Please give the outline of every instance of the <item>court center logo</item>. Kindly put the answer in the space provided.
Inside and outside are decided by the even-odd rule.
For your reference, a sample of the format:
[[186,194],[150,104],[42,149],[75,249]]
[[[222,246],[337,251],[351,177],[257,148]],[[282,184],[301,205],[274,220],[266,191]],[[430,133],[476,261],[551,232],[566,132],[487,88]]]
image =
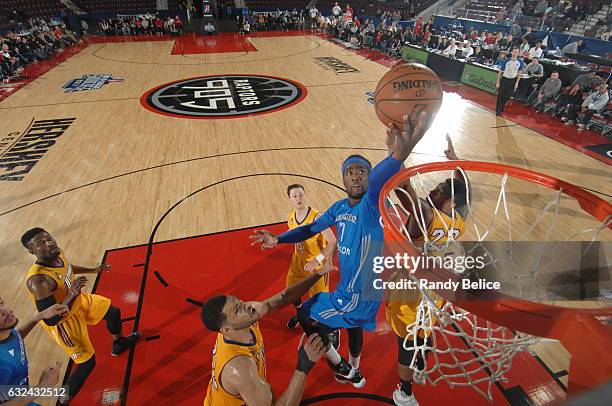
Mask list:
[[155,113],[181,118],[212,119],[234,118],[273,112],[295,105],[305,98],[307,94],[307,90],[303,85],[287,79],[261,75],[220,75],[218,76],[205,76],[181,80],[159,86],[148,91],[140,98],[142,106]]

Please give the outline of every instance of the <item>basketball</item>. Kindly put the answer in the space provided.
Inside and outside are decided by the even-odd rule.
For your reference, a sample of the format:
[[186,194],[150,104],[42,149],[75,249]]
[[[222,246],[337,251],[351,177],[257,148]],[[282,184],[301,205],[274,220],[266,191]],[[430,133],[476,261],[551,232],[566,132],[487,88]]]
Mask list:
[[403,129],[403,116],[408,113],[426,111],[432,114],[432,120],[441,106],[443,95],[441,84],[438,76],[429,68],[420,64],[413,64],[403,63],[395,66],[384,75],[376,87],[374,98],[375,111],[378,117],[385,126],[392,122]]

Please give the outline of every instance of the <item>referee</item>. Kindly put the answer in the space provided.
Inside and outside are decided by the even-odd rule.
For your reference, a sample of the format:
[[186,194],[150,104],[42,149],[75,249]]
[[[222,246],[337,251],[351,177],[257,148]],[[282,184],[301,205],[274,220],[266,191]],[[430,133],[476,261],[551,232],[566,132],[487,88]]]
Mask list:
[[511,54],[511,58],[503,61],[500,65],[500,69],[498,73],[496,85],[497,91],[496,116],[500,116],[504,109],[506,103],[511,96],[513,92],[517,90],[519,85],[524,64],[523,61],[518,59],[519,48],[513,48]]

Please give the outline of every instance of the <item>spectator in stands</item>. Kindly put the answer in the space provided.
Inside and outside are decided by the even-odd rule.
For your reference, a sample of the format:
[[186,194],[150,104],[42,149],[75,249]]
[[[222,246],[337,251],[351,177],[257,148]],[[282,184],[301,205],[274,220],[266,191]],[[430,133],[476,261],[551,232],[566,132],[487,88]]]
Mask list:
[[485,43],[488,45],[493,45],[495,44],[497,39],[496,36],[493,35],[493,33],[487,33],[486,40],[485,38]]
[[535,46],[530,49],[528,55],[529,59],[531,59],[535,57],[537,58],[541,58],[543,51],[541,48],[541,44],[540,42],[536,42]]
[[83,36],[87,36],[88,34],[89,26],[85,19],[82,19],[80,22],[81,28],[81,32]]
[[[559,114],[572,108],[577,110],[582,102],[582,92],[581,88],[579,84],[574,84],[564,89],[564,90],[557,100],[557,102],[552,114],[553,117]],[[567,119],[563,121],[567,121]]]
[[7,43],[3,43],[0,52],[0,66],[2,70],[4,78],[10,78],[15,76],[21,73],[23,69],[20,60],[16,57],[14,52],[10,51]]
[[145,35],[151,34],[150,33],[149,19],[144,18],[142,19],[141,20],[142,34]]
[[339,6],[337,2],[336,3],[335,1],[334,6],[332,9],[332,14],[335,18],[339,19],[342,12],[342,10],[340,6]]
[[481,47],[477,45],[475,48],[474,52],[471,56],[470,59],[474,62],[481,64],[483,64],[485,60],[485,58],[482,53],[481,51]]
[[455,41],[451,39],[450,42],[450,43],[447,48],[446,47],[442,53],[442,55],[452,58],[454,58],[457,50],[457,45]]
[[532,78],[536,78],[536,80],[541,78],[544,76],[544,72],[543,65],[539,63],[539,59],[537,57],[533,57],[531,61],[525,68],[523,72],[528,75]]
[[514,21],[510,29],[510,33],[514,38],[518,38],[521,36],[522,30],[518,23],[519,22]]
[[164,23],[158,15],[153,21],[154,31],[155,34],[160,36],[163,35],[164,29]]
[[530,47],[528,40],[526,38],[522,38],[522,43],[519,47],[519,54],[524,57],[528,57],[529,53]]
[[602,84],[597,91],[592,92],[583,102],[581,108],[581,113],[584,114],[581,120],[576,119],[578,118],[577,111],[573,110],[568,113],[566,125],[570,125],[575,121],[578,123],[578,131],[582,131],[591,118],[593,114],[599,113],[601,111],[606,107],[609,101],[609,97],[606,84]]
[[174,19],[174,24],[179,35],[181,35],[184,33],[184,29],[183,27],[184,25],[182,20],[177,14]]
[[503,32],[497,32],[495,36],[495,44],[499,49],[500,43],[504,40],[504,36]]
[[583,43],[583,41],[579,39],[579,40],[570,43],[566,45],[562,48],[562,52],[564,55],[568,53],[577,54]]
[[503,51],[499,53],[498,58],[496,61],[494,65],[498,67],[500,67],[507,59],[507,53],[504,51]]
[[541,16],[544,14],[548,7],[548,1],[546,0],[540,0],[537,4],[534,11],[534,15],[537,16]]
[[463,59],[467,59],[471,57],[473,55],[474,51],[474,50],[470,41],[468,41],[466,45],[463,47],[461,56]]
[[562,84],[557,71],[553,71],[548,79],[544,83],[539,90],[535,90],[529,95],[528,100],[528,104],[538,111],[542,111],[545,103],[555,98],[561,88]]
[[352,19],[354,15],[354,12],[352,7],[347,3],[345,9],[344,15],[347,21]]
[[420,38],[422,30],[423,22],[423,16],[420,16],[416,22],[415,22],[413,31],[414,35],[416,38]]
[[22,37],[16,37],[16,42],[14,48],[15,52],[17,53],[20,58],[24,60],[26,64],[38,62],[38,59],[33,50]]
[[317,23],[317,17],[319,13],[319,12],[313,3],[313,7],[309,10],[309,15],[311,20],[310,23],[310,28],[313,29],[316,27]]
[[533,36],[532,29],[531,27],[527,27],[526,29],[526,33],[524,35],[523,33],[522,39],[527,39],[528,42],[531,42]]
[[591,88],[596,85],[600,85],[604,83],[603,79],[597,75],[595,71],[591,71],[588,73],[580,75],[573,81],[572,85],[576,84],[580,85],[583,91]]
[[449,42],[447,37],[442,37],[437,47],[438,50],[443,51],[449,46]]

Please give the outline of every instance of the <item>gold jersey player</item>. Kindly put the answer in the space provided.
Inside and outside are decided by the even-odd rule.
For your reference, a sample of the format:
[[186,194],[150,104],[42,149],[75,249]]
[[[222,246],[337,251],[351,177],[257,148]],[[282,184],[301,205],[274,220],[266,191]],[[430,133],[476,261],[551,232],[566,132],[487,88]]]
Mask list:
[[[289,270],[286,279],[286,288],[306,278],[322,267],[325,261],[330,260],[335,248],[336,240],[334,233],[329,228],[304,241],[296,243]],[[301,184],[292,184],[287,187],[287,195],[294,209],[289,213],[287,222],[289,230],[294,229],[300,226],[310,224],[321,216],[318,211],[307,205],[305,190]],[[329,277],[326,273],[308,291],[310,298],[320,292],[329,292]],[[298,318],[296,313],[287,323],[288,328],[295,328],[298,324]],[[293,303],[298,311],[301,306],[301,297]]]
[[86,277],[74,277],[79,274],[96,273],[111,269],[109,265],[101,265],[92,269],[81,267],[70,263],[51,235],[41,228],[33,228],[22,235],[21,241],[31,254],[36,255],[36,261],[27,273],[26,284],[38,311],[42,312],[58,303],[65,305],[70,309],[64,317],[58,316],[43,319],[40,323],[48,334],[70,357],[76,365],[67,382],[68,395],[58,401],[58,405],[66,405],[76,395],[95,366],[95,352],[88,335],[88,325],[94,325],[104,320],[113,339],[111,355],[117,356],[131,347],[140,337],[140,333],[133,333],[125,338],[122,334],[120,309],[111,305],[110,299],[98,295],[82,292],[87,281]]
[[[413,242],[424,241],[420,225],[426,230],[428,243],[426,248],[431,251],[443,246],[450,240],[457,240],[463,235],[465,228],[464,220],[468,215],[467,198],[469,183],[459,171],[455,171],[452,179],[447,179],[436,186],[429,194],[428,198],[421,201],[423,215],[421,219],[417,195],[409,180],[397,185],[409,194],[410,198],[401,192],[395,192],[402,206],[409,212],[406,227]],[[400,381],[398,388],[393,394],[394,403],[399,406],[419,406],[412,392],[413,375],[410,366],[414,356],[414,351],[406,350],[403,345],[407,332],[406,327],[415,321],[417,308],[423,296],[418,289],[407,290],[394,290],[388,293],[386,313],[387,320],[397,337],[398,349],[398,370]],[[450,138],[447,136],[448,148],[444,151],[448,160],[458,160]],[[404,279],[408,277],[405,270],[398,270],[389,280]],[[417,352],[416,365],[419,369],[423,369],[424,363],[421,352]],[[424,337],[421,333],[416,339],[416,346],[424,345],[425,340],[430,341],[430,337]],[[442,301],[434,292],[428,292],[430,296],[436,300],[436,305],[441,307]],[[411,347],[414,343],[409,341],[407,347]],[[387,143],[392,145],[393,140],[388,139]]]
[[278,310],[298,299],[316,284],[331,267],[328,263],[313,274],[290,286],[278,294],[262,302],[245,302],[233,296],[221,295],[208,299],[202,308],[201,319],[208,330],[218,332],[213,354],[211,378],[203,406],[237,406],[248,405],[267,406],[274,405],[297,406],[300,402],[308,373],[325,352],[325,346],[318,334],[312,334],[304,343],[299,346],[296,369],[286,389],[279,398],[275,399],[270,386],[266,381],[266,362],[263,340],[258,321],[267,313]]

